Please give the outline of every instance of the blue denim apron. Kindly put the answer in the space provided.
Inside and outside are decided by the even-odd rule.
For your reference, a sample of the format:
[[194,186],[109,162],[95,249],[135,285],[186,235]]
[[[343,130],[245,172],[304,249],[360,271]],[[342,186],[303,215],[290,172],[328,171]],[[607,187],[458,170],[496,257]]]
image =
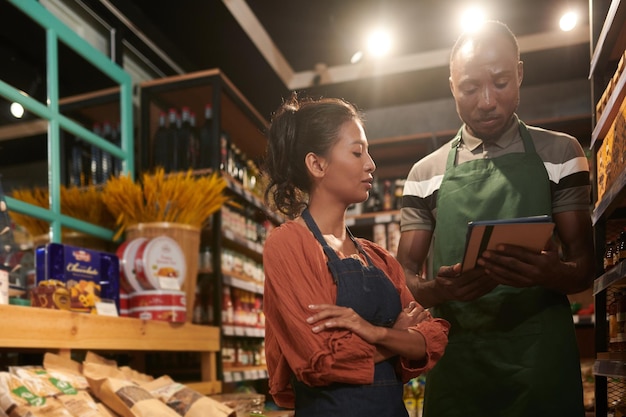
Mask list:
[[[397,358],[391,358],[375,365],[373,384],[363,385],[336,383],[321,387],[311,387],[293,378],[292,383],[295,393],[295,416],[300,417],[407,417],[407,412],[402,399],[403,393],[403,383],[396,374],[395,369]],[[392,326],[402,308],[399,293],[384,272],[374,266],[369,258],[347,228],[348,233],[360,253],[364,255],[367,261],[367,267],[358,260],[353,258],[340,259],[336,253],[326,242],[308,210],[306,208],[302,216],[311,231],[322,246],[328,260],[327,264],[337,286],[337,294],[336,305],[349,307],[369,322],[378,326]]]

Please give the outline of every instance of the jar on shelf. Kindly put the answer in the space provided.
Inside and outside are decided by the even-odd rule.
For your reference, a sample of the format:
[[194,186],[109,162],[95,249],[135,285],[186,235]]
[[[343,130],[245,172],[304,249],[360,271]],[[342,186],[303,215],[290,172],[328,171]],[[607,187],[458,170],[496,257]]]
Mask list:
[[616,331],[617,347],[616,345],[618,351],[626,351],[626,298],[623,292],[619,291],[615,293],[616,315]]
[[606,247],[604,255],[604,270],[605,272],[611,269],[615,264],[614,254],[615,250],[615,241],[610,241],[606,243]]
[[626,260],[626,230],[620,232],[616,247],[615,254],[617,258],[617,262],[622,262],[620,261]]
[[613,352],[618,351],[618,342],[617,337],[618,333],[617,322],[617,316],[618,298],[616,292],[614,300],[608,305],[608,316],[609,338],[609,351]]

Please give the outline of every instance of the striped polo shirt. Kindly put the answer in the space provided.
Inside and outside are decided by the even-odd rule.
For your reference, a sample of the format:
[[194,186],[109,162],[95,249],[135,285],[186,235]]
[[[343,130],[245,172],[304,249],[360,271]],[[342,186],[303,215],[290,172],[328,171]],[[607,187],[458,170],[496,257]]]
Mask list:
[[[573,137],[564,133],[546,130],[538,127],[527,126],[537,152],[544,164],[550,180],[553,214],[568,211],[590,210],[590,188],[589,165],[580,143]],[[453,139],[440,148],[415,163],[408,174],[403,193],[403,206],[401,212],[401,231],[416,230],[433,230],[436,222],[437,205],[437,195],[444,176],[447,158]],[[461,143],[457,153],[457,164],[477,159],[498,157],[510,153],[525,152],[516,117],[515,122],[495,143],[486,143],[469,133],[467,127],[463,126]]]

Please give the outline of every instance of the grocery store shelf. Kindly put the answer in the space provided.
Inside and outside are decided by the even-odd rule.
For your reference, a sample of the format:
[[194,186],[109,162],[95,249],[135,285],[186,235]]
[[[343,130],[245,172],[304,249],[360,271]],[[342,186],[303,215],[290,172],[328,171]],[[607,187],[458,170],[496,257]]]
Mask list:
[[616,45],[620,44],[619,39],[623,34],[624,27],[621,23],[626,19],[626,4],[619,0],[613,0],[609,8],[600,34],[594,49],[590,64],[590,79],[595,73],[597,68],[605,68]]
[[393,210],[391,211],[387,211],[368,213],[346,217],[346,225],[349,227],[371,226],[375,224],[382,224],[400,221],[400,210]]
[[222,324],[222,331],[225,336],[253,337],[258,338],[265,338],[265,328],[249,327],[245,326]]
[[258,294],[263,294],[264,287],[263,284],[248,278],[243,277],[239,277],[231,273],[223,272],[223,283],[230,286]]
[[259,367],[252,367],[232,368],[224,370],[224,377],[223,379],[224,383],[256,380],[269,378],[268,377],[267,367],[261,366]]
[[623,261],[599,277],[595,279],[593,287],[593,294],[594,296],[604,290],[613,285],[618,286],[626,286],[626,261]]
[[0,337],[0,347],[18,348],[66,349],[123,350],[140,350],[149,351],[157,349],[164,351],[192,351],[201,352],[210,351],[217,352],[220,348],[219,327],[194,325],[189,323],[176,324],[162,321],[144,320],[125,317],[112,317],[50,309],[5,305],[0,305],[0,315],[2,319],[2,331]]
[[598,359],[594,362],[593,371],[594,375],[599,376],[611,377],[616,378],[626,378],[626,362],[620,360],[602,359]]

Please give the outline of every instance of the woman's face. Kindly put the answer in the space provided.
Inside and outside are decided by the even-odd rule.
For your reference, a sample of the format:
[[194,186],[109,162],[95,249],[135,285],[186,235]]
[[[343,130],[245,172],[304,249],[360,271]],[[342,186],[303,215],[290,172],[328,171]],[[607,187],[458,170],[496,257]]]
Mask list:
[[322,183],[326,192],[347,205],[365,201],[368,197],[372,186],[373,172],[377,168],[368,151],[368,142],[362,126],[359,122],[352,120],[343,124],[339,132],[337,141],[325,159],[326,165],[326,171]]

